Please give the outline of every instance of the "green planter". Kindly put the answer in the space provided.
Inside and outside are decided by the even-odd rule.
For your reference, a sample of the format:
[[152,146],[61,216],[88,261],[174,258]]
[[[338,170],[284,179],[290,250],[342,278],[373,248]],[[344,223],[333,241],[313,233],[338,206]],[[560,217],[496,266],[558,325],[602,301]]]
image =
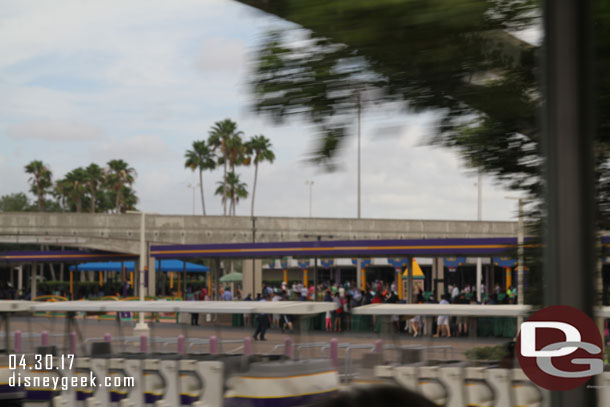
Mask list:
[[235,327],[240,327],[244,326],[243,314],[232,314],[232,326]]
[[503,330],[503,334],[502,336],[506,338],[512,338],[516,337],[517,333],[517,323],[516,319],[512,318],[506,318],[504,324]]
[[479,319],[478,317],[477,328],[477,332],[478,336],[483,337],[488,337],[493,335],[493,318],[485,317],[480,317]]

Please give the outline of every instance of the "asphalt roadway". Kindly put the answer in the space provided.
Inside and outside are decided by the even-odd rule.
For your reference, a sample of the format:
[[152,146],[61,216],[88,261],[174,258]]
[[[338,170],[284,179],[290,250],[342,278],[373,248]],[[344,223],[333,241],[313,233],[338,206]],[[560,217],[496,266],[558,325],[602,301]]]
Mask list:
[[[328,357],[328,347],[324,347],[332,338],[336,338],[339,344],[339,358],[343,360],[347,353],[345,344],[356,345],[350,352],[356,367],[365,353],[370,353],[377,340],[382,339],[383,345],[410,346],[417,346],[425,348],[424,357],[430,360],[465,360],[464,352],[472,347],[497,345],[509,342],[506,338],[484,337],[486,338],[469,337],[434,338],[430,336],[419,336],[415,338],[405,332],[380,334],[372,332],[332,332],[314,331],[281,333],[278,328],[267,330],[265,341],[252,341],[252,352],[257,353],[282,353],[286,338],[291,338],[295,348],[299,348],[298,353],[300,358]],[[165,322],[149,323],[151,337],[157,339],[149,344],[148,352],[173,352],[177,351],[176,340],[179,335],[184,335],[188,339],[205,340],[212,336],[219,338],[219,353],[242,353],[244,349],[244,338],[252,338],[254,328],[234,327],[227,323],[211,323],[200,317],[200,326],[190,326],[190,316],[187,323],[178,324]],[[83,339],[77,348],[77,354],[83,354],[82,342],[90,343],[95,338],[103,338],[106,333],[113,335],[112,352],[139,351],[139,342],[134,333],[135,321],[117,323],[111,320],[76,319],[76,326]],[[15,317],[10,320],[10,336],[18,329],[24,334],[24,351],[32,351],[40,342],[39,336],[29,337],[25,333],[39,334],[45,331],[49,332],[49,345],[56,345],[60,352],[65,352],[65,335],[67,327],[65,318],[31,317]],[[186,352],[209,352],[208,344],[194,344]],[[385,349],[383,355],[384,362],[392,362],[398,357],[395,351]],[[133,337],[129,343],[116,340],[120,337]],[[310,347],[302,344],[317,344]],[[371,345],[367,349],[361,345]]]

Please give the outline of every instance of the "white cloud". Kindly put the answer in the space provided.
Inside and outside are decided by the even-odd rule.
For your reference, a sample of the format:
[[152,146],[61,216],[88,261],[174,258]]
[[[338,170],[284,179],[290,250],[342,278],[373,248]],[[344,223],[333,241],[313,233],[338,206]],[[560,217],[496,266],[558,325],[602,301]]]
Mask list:
[[247,50],[243,42],[233,39],[211,38],[205,40],[200,47],[199,52],[196,58],[196,65],[198,69],[204,72],[212,71],[215,72],[233,72],[239,70],[243,70],[246,64],[247,58]]
[[174,162],[181,156],[159,136],[155,135],[145,135],[143,134],[124,138],[112,137],[102,140],[90,149],[91,156],[98,160],[107,161],[111,159],[123,159],[130,163],[140,162],[153,164],[161,161],[166,162]]
[[[24,0],[4,2],[0,20],[0,68],[0,121],[8,127],[0,128],[0,142],[4,159],[0,158],[0,194],[28,189],[22,166],[33,159],[42,159],[51,166],[56,176],[93,161],[103,166],[110,159],[123,158],[138,171],[135,187],[144,210],[165,213],[192,213],[192,192],[186,184],[198,182],[197,175],[183,168],[184,153],[193,140],[204,138],[212,123],[230,116],[248,136],[264,134],[271,139],[277,156],[276,164],[260,166],[255,213],[274,216],[308,216],[308,190],[303,181],[314,179],[313,216],[352,217],[356,215],[355,139],[350,137],[340,155],[340,170],[330,175],[303,161],[315,141],[315,129],[297,120],[279,128],[246,112],[250,97],[246,88],[249,45],[273,20],[237,3],[226,0],[136,1],[125,2],[114,0],[102,2],[71,0],[50,3]],[[433,115],[405,115],[403,106],[368,107],[363,115],[362,164],[362,216],[378,218],[423,218],[474,219],[476,212],[475,177],[467,171],[454,151],[422,146],[432,129]],[[483,219],[511,219],[515,203],[503,200],[505,190],[485,180]],[[222,214],[221,202],[213,193],[222,171],[204,174],[206,205],[210,214]],[[239,168],[242,178],[251,187],[254,168]],[[250,199],[239,204],[237,214],[249,215]],[[33,143],[42,139],[52,142],[82,140],[87,143]],[[196,211],[200,211],[199,195],[196,191]]]
[[50,141],[83,141],[96,139],[103,136],[103,131],[99,127],[89,123],[64,120],[38,120],[34,121],[12,126],[7,129],[7,136],[16,140],[30,140],[32,139]]

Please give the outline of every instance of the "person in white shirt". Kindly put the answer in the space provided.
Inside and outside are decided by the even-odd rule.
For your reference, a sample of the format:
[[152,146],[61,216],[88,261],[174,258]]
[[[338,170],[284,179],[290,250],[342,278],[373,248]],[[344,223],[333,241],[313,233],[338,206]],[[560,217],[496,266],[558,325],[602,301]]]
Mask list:
[[[272,328],[279,328],[280,326],[280,315],[278,314],[273,314],[272,323]],[[281,301],[282,297],[278,294],[280,293],[275,293],[275,295],[273,296],[271,301],[274,302]]]
[[457,285],[455,286],[454,286],[452,291],[451,294],[451,298],[454,299],[459,296],[460,292],[460,291]]
[[[434,337],[445,336],[449,337],[450,335],[449,324],[449,317],[446,315],[441,315],[443,316],[438,316],[437,321],[437,331]],[[444,295],[442,300],[440,302],[441,305],[445,305],[450,304],[448,300],[446,295]],[[442,335],[444,331],[445,335]]]

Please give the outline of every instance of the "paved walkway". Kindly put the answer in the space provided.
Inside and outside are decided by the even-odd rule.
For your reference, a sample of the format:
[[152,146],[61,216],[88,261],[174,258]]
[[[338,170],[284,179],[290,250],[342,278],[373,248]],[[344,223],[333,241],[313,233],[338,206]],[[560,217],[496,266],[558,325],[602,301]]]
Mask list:
[[[357,332],[329,333],[320,331],[294,332],[282,334],[279,329],[267,330],[266,341],[253,341],[253,352],[258,353],[283,353],[283,348],[275,346],[283,344],[286,338],[291,337],[295,346],[306,343],[328,343],[332,338],[336,338],[340,344],[373,345],[377,339],[382,339],[384,344],[404,346],[421,346],[427,349],[427,359],[464,359],[464,351],[477,346],[488,346],[502,344],[508,341],[503,338],[434,338],[427,336],[414,338],[406,333],[378,334]],[[254,329],[221,325],[215,325],[203,322],[202,326],[193,327],[187,324],[158,323],[150,325],[152,338],[166,338],[169,344],[153,343],[149,349],[153,352],[171,352],[176,350],[175,341],[178,335],[184,335],[187,339],[194,338],[205,340],[214,335],[221,340],[227,340],[232,343],[221,344],[221,351],[229,353],[241,353],[243,349],[243,339],[252,335]],[[50,335],[50,343],[63,349],[66,320],[62,318],[31,317],[33,318],[12,318],[10,327],[11,335],[16,331],[40,333],[46,330]],[[114,321],[77,320],[78,327],[84,338],[102,338],[108,332],[116,339],[121,336],[134,336],[134,322],[124,322],[119,325]],[[328,355],[320,347],[300,349],[300,357],[315,357]],[[135,341],[130,345],[126,346],[113,340],[114,351],[137,351],[139,342]],[[208,345],[196,345],[191,350],[195,352],[208,352]],[[357,359],[368,350],[353,350],[353,358]],[[384,353],[385,361],[391,361],[395,356],[390,350]],[[446,349],[435,349],[435,347],[452,347],[453,353]],[[31,339],[37,346],[40,342],[40,338]],[[340,358],[345,355],[340,350]]]

